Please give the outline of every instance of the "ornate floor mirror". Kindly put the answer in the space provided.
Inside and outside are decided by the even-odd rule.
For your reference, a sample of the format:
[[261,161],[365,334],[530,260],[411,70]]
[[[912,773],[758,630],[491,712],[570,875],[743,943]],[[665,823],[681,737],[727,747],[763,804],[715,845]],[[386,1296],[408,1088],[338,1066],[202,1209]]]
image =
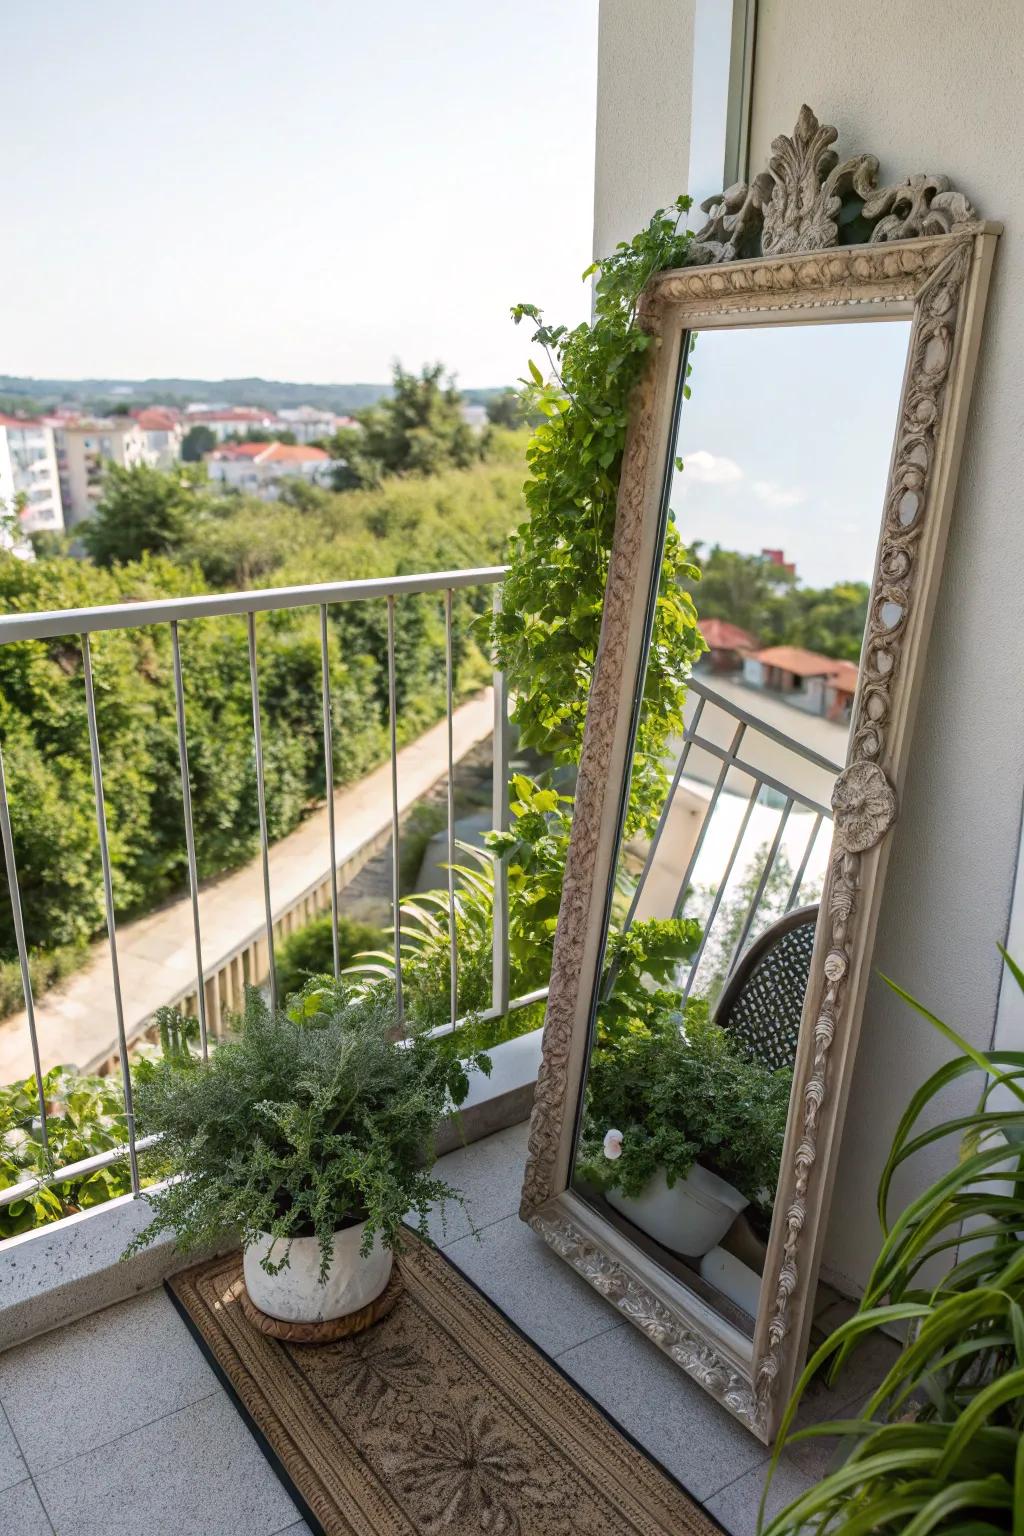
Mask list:
[[[863,154],[838,164],[834,131],[803,108],[794,136],[776,139],[768,172],[704,205],[709,217],[690,250],[694,265],[657,275],[644,294],[642,321],[657,339],[632,411],[558,927],[520,1214],[565,1260],[761,1439],[770,1443],[807,1346],[827,1209],[887,861],[908,761],[915,702],[935,601],[997,233],[938,175],[878,190],[876,159]],[[690,686],[684,727],[666,763],[659,829],[642,840],[622,835],[667,520],[672,517],[685,543],[730,548],[760,583],[765,605],[802,592],[800,645],[751,632],[743,614],[724,612]],[[673,921],[686,953],[623,1000],[617,959],[623,931]],[[848,603],[840,646],[814,598]]]

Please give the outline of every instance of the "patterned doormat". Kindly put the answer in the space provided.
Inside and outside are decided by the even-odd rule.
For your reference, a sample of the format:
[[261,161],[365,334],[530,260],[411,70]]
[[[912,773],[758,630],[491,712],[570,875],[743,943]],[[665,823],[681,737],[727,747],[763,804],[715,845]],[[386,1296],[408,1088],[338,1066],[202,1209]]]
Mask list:
[[301,1503],[329,1536],[700,1536],[719,1531],[674,1482],[621,1434],[436,1251],[411,1238],[400,1262],[403,1292],[389,1315],[361,1335],[324,1345],[291,1345],[263,1335],[247,1319],[240,1303],[243,1286],[240,1254],[200,1264],[166,1282],[173,1296]]

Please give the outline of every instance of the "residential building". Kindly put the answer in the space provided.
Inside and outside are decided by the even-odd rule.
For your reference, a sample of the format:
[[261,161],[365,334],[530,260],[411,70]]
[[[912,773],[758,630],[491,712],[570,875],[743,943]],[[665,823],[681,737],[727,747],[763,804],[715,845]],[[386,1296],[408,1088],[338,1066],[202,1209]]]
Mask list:
[[808,712],[835,721],[848,719],[857,684],[858,669],[855,664],[791,645],[781,645],[755,651],[743,659],[743,679],[749,686],[783,694],[788,702]]
[[461,413],[463,422],[477,432],[482,433],[488,425],[488,417],[486,407],[482,405],[464,402],[461,407]]
[[777,548],[761,548],[761,558],[764,563],[774,567],[787,576],[796,577],[796,563],[786,561],[784,550]]
[[310,406],[304,405],[297,407],[280,409],[277,413],[276,424],[280,429],[290,431],[301,445],[328,438],[336,431],[359,426],[354,419]]
[[91,516],[101,496],[104,469],[108,463],[128,467],[153,463],[145,432],[131,416],[92,420],[61,420],[54,433],[65,524],[69,529]]
[[275,423],[274,413],[261,408],[239,407],[217,407],[188,410],[186,428],[201,424],[209,428],[219,442],[244,437],[246,433],[255,429],[272,429]]
[[45,422],[0,414],[0,508],[17,512],[23,533],[63,531],[64,521],[53,429]]
[[145,435],[149,460],[154,466],[165,469],[179,461],[184,429],[180,412],[170,407],[153,406],[131,412],[139,428]]
[[708,651],[701,661],[716,673],[735,672],[742,668],[745,657],[757,649],[757,639],[739,626],[718,618],[709,618],[700,620],[699,628],[708,647]]
[[234,489],[268,499],[277,498],[282,480],[301,477],[306,483],[329,486],[334,463],[324,450],[304,444],[290,445],[273,441],[227,443],[205,457],[211,480],[219,481]]

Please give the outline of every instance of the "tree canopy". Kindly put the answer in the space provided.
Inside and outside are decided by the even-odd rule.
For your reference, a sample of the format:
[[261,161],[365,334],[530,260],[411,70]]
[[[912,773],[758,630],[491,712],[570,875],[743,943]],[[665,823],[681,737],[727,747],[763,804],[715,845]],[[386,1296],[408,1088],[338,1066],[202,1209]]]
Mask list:
[[374,484],[386,475],[433,475],[447,468],[467,468],[482,458],[485,446],[481,435],[464,421],[462,396],[441,363],[423,366],[418,376],[394,364],[391,395],[359,414],[359,430],[347,429],[331,440],[332,455],[346,461],[345,481],[349,484]]
[[865,582],[841,582],[825,588],[803,587],[791,572],[761,557],[713,546],[708,550],[696,542],[691,552],[702,573],[699,579],[688,579],[682,584],[693,593],[702,618],[719,618],[735,624],[751,633],[762,647],[783,644],[797,645],[834,658],[856,662],[859,658],[867,614],[870,586]]
[[185,466],[166,472],[143,465],[127,467],[109,463],[105,471],[101,500],[94,515],[81,526],[81,537],[87,551],[101,567],[136,560],[147,554],[174,554],[192,538],[201,512],[200,494],[205,481],[205,470]]

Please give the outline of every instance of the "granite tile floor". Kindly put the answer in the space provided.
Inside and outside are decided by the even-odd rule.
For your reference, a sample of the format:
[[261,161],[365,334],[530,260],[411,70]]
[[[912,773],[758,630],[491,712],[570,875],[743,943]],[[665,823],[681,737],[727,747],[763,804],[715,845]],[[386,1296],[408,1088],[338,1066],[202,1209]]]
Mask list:
[[[139,1296],[0,1355],[0,1532],[7,1536],[297,1536],[308,1529],[162,1289]],[[439,1170],[465,1193],[478,1236],[458,1210],[433,1218],[434,1236],[454,1263],[693,1494],[732,1536],[753,1536],[768,1458],[765,1449],[551,1253],[516,1215],[527,1128],[522,1124],[442,1158]],[[809,1421],[839,1415],[859,1401],[889,1360],[885,1344],[848,1374],[842,1392],[814,1392],[805,1412]],[[783,1458],[769,1507],[784,1502],[820,1477],[826,1456],[814,1441]]]

